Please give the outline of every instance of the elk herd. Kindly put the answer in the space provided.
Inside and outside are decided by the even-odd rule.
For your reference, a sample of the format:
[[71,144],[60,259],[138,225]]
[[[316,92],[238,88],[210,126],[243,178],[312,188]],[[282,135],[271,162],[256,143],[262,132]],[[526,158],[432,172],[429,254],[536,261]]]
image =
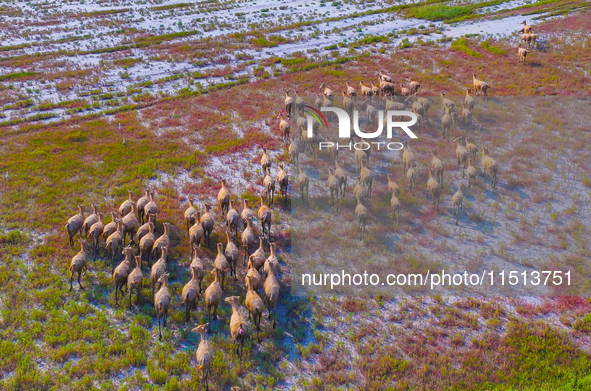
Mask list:
[[[360,126],[373,127],[378,120],[377,116],[389,110],[412,111],[417,117],[418,132],[424,130],[427,123],[432,124],[431,129],[440,127],[442,141],[452,141],[450,148],[457,159],[456,169],[461,170],[462,179],[468,176],[468,183],[460,184],[452,199],[452,213],[458,225],[460,212],[463,208],[463,190],[474,186],[478,171],[477,156],[480,151],[481,173],[486,181],[488,176],[493,187],[497,184],[498,163],[484,146],[476,146],[468,134],[473,127],[473,112],[479,95],[487,102],[491,86],[473,74],[471,87],[466,87],[463,101],[457,102],[441,93],[439,102],[419,95],[421,85],[411,78],[407,78],[405,83],[395,84],[391,76],[380,70],[377,74],[382,87],[372,83],[372,88],[365,88],[361,81],[359,91],[346,81],[340,100],[336,99],[330,84],[324,81],[320,86],[321,98],[316,100],[317,109],[328,106],[341,108],[349,112],[356,109],[362,119]],[[282,119],[279,125],[282,136],[289,139],[288,148],[294,173],[293,179],[298,183],[300,197],[304,204],[310,205],[310,184],[314,182],[312,171],[318,171],[318,164],[312,164],[309,170],[302,164],[300,155],[308,153],[312,159],[316,159],[319,143],[333,146],[326,149],[329,166],[320,170],[320,175],[326,174],[326,190],[331,204],[339,212],[339,201],[345,197],[347,184],[352,183],[353,189],[350,193],[355,205],[352,215],[358,226],[359,238],[363,239],[372,214],[383,214],[384,210],[376,210],[372,202],[374,183],[378,181],[380,174],[376,163],[371,168],[370,159],[374,149],[369,143],[357,136],[342,140],[337,139],[335,130],[324,128],[319,121],[313,122],[315,126],[311,138],[307,128],[306,97],[298,95],[298,89],[293,97],[285,90],[283,110],[277,117]],[[444,163],[442,150],[430,149],[422,162],[417,152],[411,148],[411,141],[420,146],[420,142],[412,139],[400,139],[404,147],[401,155],[402,171],[397,177],[394,170],[381,164],[380,170],[387,172],[390,203],[389,213],[397,227],[405,204],[399,199],[402,186],[405,181],[410,191],[414,195],[420,170],[424,167],[428,177],[426,184],[426,197],[430,199],[438,212],[444,190]],[[339,145],[350,146],[344,150],[351,151],[351,145],[362,145],[353,152],[353,170],[346,171],[345,158],[339,158]],[[438,127],[431,109],[437,105],[442,108],[441,119]],[[452,130],[463,133],[451,139]],[[307,98],[312,104],[313,94],[308,94]],[[379,138],[366,141],[383,141]]]
[[[258,208],[247,198],[239,200],[234,197],[226,179],[220,180],[216,209],[206,201],[200,204],[188,197],[187,210],[177,212],[185,223],[179,228],[169,220],[157,225],[157,216],[162,213],[154,192],[149,190],[135,201],[131,190],[118,209],[109,212],[110,222],[104,223],[105,215],[93,204],[87,214],[83,205],[65,224],[69,244],[73,247],[75,235],[79,235],[81,249],[70,261],[70,291],[75,277],[82,290],[81,278],[88,270],[89,264],[103,253],[111,268],[116,306],[120,297],[128,296],[131,309],[133,293],[140,304],[144,288],[150,287],[161,340],[162,327],[166,327],[169,313],[175,301],[184,312],[185,321],[191,321],[191,311],[201,306],[208,321],[192,330],[202,335],[197,353],[198,369],[203,373],[205,386],[213,349],[206,336],[212,322],[217,319],[218,306],[226,302],[232,310],[228,333],[236,343],[236,352],[240,357],[250,330],[241,312],[247,311],[258,340],[266,306],[271,327],[275,328],[280,289],[280,268],[277,243],[272,241],[273,205],[276,195],[288,202],[291,170],[298,189],[302,207],[311,206],[310,187],[314,181],[311,169],[318,171],[326,178],[325,187],[330,204],[339,213],[339,203],[349,194],[354,206],[351,214],[358,227],[358,237],[363,240],[373,213],[389,213],[396,228],[406,207],[401,194],[405,186],[413,196],[420,185],[425,187],[425,199],[429,199],[438,212],[442,196],[450,195],[452,215],[457,225],[464,206],[464,191],[475,186],[478,172],[495,187],[498,182],[499,165],[485,145],[477,145],[469,134],[474,124],[474,111],[479,95],[486,102],[492,87],[472,73],[471,87],[466,87],[462,102],[454,101],[443,92],[433,99],[418,95],[423,86],[411,77],[399,83],[381,69],[372,81],[344,82],[340,89],[326,81],[321,83],[316,91],[285,90],[281,109],[275,117],[279,132],[289,154],[290,166],[279,165],[272,176],[273,160],[265,147],[260,156],[262,193],[257,201]],[[373,149],[356,149],[348,166],[337,148],[327,148],[328,157],[322,157],[323,165],[315,164],[319,142],[337,140],[319,121],[312,121],[312,136],[307,132],[308,120],[307,108],[340,107],[350,114],[357,110],[365,127],[373,127],[380,120],[379,115],[389,110],[410,110],[417,116],[417,128],[420,133],[428,123],[441,142],[429,149],[411,147],[411,139],[402,140],[401,169],[369,162]],[[179,270],[189,279],[182,289],[181,298],[170,288],[169,255],[185,239],[191,251],[189,268]],[[390,204],[387,211],[377,209],[374,189],[381,176],[386,185]],[[457,170],[456,180],[461,176],[456,192],[447,190],[443,181],[450,181],[449,169]],[[524,20],[521,41],[535,45],[536,36]],[[244,301],[238,296],[224,296],[230,283],[235,290],[243,289]],[[526,49],[519,47],[519,63],[525,64]],[[455,158],[446,163],[443,158],[445,147]],[[204,290],[203,283],[208,274],[214,278]],[[439,121],[434,113],[436,107],[441,107]],[[299,156],[309,154],[310,158],[304,160]],[[208,250],[213,261],[207,262]],[[335,122],[327,115],[328,124]]]
[[[183,215],[185,226],[180,228],[167,221],[157,225],[157,215],[162,213],[153,191],[147,190],[144,196],[134,201],[132,191],[128,191],[128,198],[120,205],[119,210],[110,212],[111,221],[106,224],[97,206],[91,205],[90,214],[85,214],[84,206],[78,205],[79,212],[65,223],[69,244],[73,247],[75,235],[79,235],[80,250],[70,261],[70,292],[75,277],[82,290],[81,277],[86,274],[91,260],[95,261],[103,251],[106,255],[106,261],[110,263],[114,288],[115,304],[119,305],[119,296],[128,295],[130,310],[134,293],[138,304],[142,303],[142,291],[149,285],[157,320],[160,340],[162,340],[162,327],[166,327],[169,313],[175,302],[183,309],[186,323],[191,320],[191,311],[201,306],[208,320],[207,324],[197,327],[193,331],[210,331],[210,326],[217,318],[218,307],[223,304],[222,299],[231,284],[234,292],[244,287],[245,301],[241,304],[239,296],[229,296],[224,299],[231,307],[230,334],[237,345],[237,353],[241,358],[243,345],[249,334],[248,323],[240,313],[244,307],[251,318],[258,341],[266,306],[271,327],[275,329],[277,322],[277,309],[280,292],[280,271],[277,243],[272,241],[272,206],[276,181],[285,200],[287,175],[281,166],[278,178],[268,178],[272,162],[265,149],[261,161],[267,177],[263,178],[267,192],[260,197],[260,207],[252,209],[248,199],[243,199],[243,209],[239,211],[225,179],[221,181],[217,199],[219,208],[214,212],[207,201],[200,207],[190,199]],[[184,236],[191,248],[190,263],[187,269],[180,269],[179,274],[186,273],[190,278],[183,288],[179,299],[169,285],[169,254],[177,242],[184,240],[179,236]],[[198,362],[202,363],[205,383],[209,364],[200,347],[197,353]],[[213,275],[213,281],[204,289],[203,284],[206,275]],[[210,264],[206,258],[210,249],[215,258]],[[242,263],[243,271],[239,274],[238,263]],[[244,284],[238,283],[241,273]],[[120,253],[124,258],[118,263]],[[207,340],[203,334],[201,343]]]

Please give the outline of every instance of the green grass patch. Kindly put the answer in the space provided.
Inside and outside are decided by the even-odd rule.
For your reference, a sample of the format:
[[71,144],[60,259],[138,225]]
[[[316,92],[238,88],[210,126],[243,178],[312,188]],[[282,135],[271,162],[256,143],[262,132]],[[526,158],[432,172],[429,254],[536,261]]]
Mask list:
[[[526,4],[512,9],[512,11],[517,10],[527,9],[537,7],[559,3],[563,3],[563,0],[542,0],[530,4]],[[548,11],[548,8],[541,8],[543,9],[533,11],[531,12],[524,13],[521,15],[526,15],[539,13]],[[557,8],[561,8],[561,5],[558,5]]]
[[1,46],[0,48],[0,52],[16,50],[27,48],[31,47],[32,45],[28,43],[24,43],[26,44],[15,45],[5,46]]
[[461,38],[457,40],[456,40],[451,43],[451,47],[452,49],[460,51],[470,56],[477,57],[482,57],[481,53],[475,51],[467,46],[467,39],[465,38]]
[[567,13],[571,13],[576,10],[585,9],[591,8],[589,2],[578,2],[580,3],[565,2],[552,7],[543,8],[541,9],[523,13],[523,15],[530,15],[544,13],[549,12],[545,15],[532,18],[535,20],[543,18],[547,18],[560,15]]
[[27,100],[23,100],[15,102],[9,105],[4,106],[2,110],[15,110],[24,108],[29,107],[34,105],[34,101],[31,99],[25,99]]
[[480,46],[487,51],[493,54],[502,55],[506,52],[502,49],[494,46],[488,41],[484,41],[482,42],[481,42]]
[[33,76],[37,75],[37,72],[29,71],[24,71],[22,72],[13,73],[2,75],[0,75],[0,81],[17,80],[29,79]]
[[379,36],[373,36],[365,37],[357,42],[361,44],[362,45],[366,45],[383,42],[381,43],[387,43],[390,41],[388,37],[383,35]]
[[287,39],[281,36],[275,35],[270,35],[266,38],[261,36],[251,39],[250,42],[253,46],[258,47],[274,47],[282,43],[288,42],[287,41]]
[[119,51],[129,50],[130,49],[139,46],[133,45],[118,45],[120,46],[102,48],[94,49],[87,52],[81,54],[94,54],[111,53]]
[[184,31],[173,33],[155,36],[137,38],[137,42],[140,44],[158,44],[164,41],[195,35],[201,32],[193,29],[192,31]]
[[126,13],[132,10],[129,8],[125,8],[123,9],[116,9],[104,10],[89,12],[84,12],[76,15],[76,17],[93,17],[111,15],[122,13]]
[[125,58],[113,61],[113,64],[116,65],[120,66],[126,69],[134,65],[139,62],[140,62],[144,61],[143,60],[140,56],[140,58]]
[[152,10],[157,11],[170,10],[174,9],[191,7],[197,5],[194,3],[176,3],[178,4],[173,4],[161,6],[152,7]]
[[292,59],[286,59],[281,61],[281,64],[287,67],[290,67],[294,65],[300,64],[305,62],[306,60],[302,58],[294,58]]
[[588,373],[591,369],[591,362],[588,355],[577,349],[573,342],[568,339],[566,335],[547,325],[540,323],[529,324],[512,320],[507,324],[506,346],[510,347],[512,351],[507,358],[514,363],[510,367],[511,383],[524,385],[545,384],[556,387],[576,378]]
[[205,147],[205,151],[208,153],[215,154],[219,154],[220,152],[224,152],[231,148],[233,148],[241,144],[242,140],[238,139],[234,139],[223,143],[214,145],[209,145]]
[[405,11],[407,16],[422,19],[433,21],[443,21],[458,18],[469,14],[472,12],[472,8],[468,6],[452,6],[436,4],[437,5],[427,5],[409,9]]
[[87,101],[83,99],[77,99],[73,100],[55,103],[49,102],[40,104],[35,108],[39,111],[46,111],[61,108],[67,109],[71,108],[75,108],[87,106]]
[[574,322],[573,327],[576,330],[580,332],[588,334],[591,333],[591,314],[587,314],[581,318],[578,319]]
[[447,4],[440,4],[440,2],[434,2],[435,4],[412,5],[402,10],[408,16],[433,21],[443,21],[446,23],[452,23],[480,17],[482,15],[476,12],[476,10],[497,5],[510,1],[508,0],[493,0],[483,2],[458,6],[450,6]]
[[[104,189],[105,193],[98,196],[97,200],[111,196],[111,189],[116,189],[119,182],[131,187],[135,186],[139,195],[138,187],[148,179],[156,177],[158,172],[174,173],[190,159],[190,150],[177,141],[170,140],[166,142],[148,137],[145,129],[135,119],[134,114],[127,114],[127,120],[120,120],[126,128],[133,127],[133,133],[117,134],[115,127],[104,120],[90,120],[72,129],[60,125],[50,126],[41,131],[37,135],[24,138],[22,144],[16,142],[11,144],[4,154],[2,165],[4,169],[13,173],[15,178],[4,192],[0,205],[0,209],[5,211],[10,207],[10,213],[4,213],[0,221],[7,223],[22,215],[29,215],[20,220],[23,227],[30,223],[32,227],[51,227],[70,214],[72,202],[88,202],[90,194],[97,194],[97,189]],[[36,209],[45,210],[49,218],[40,218]],[[142,157],[132,164],[128,156]],[[127,140],[127,145],[121,144],[124,136]],[[35,204],[28,203],[29,199],[35,199]]]

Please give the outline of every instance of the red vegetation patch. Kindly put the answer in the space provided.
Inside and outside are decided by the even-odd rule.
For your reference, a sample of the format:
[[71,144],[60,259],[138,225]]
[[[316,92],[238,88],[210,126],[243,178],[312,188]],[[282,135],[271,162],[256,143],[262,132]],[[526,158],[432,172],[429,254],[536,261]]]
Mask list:
[[577,296],[561,296],[556,299],[553,305],[555,309],[562,311],[566,310],[583,309],[588,313],[591,309],[591,304],[588,299],[583,297]]
[[591,18],[589,12],[582,12],[582,13],[565,17],[548,20],[536,27],[536,32],[545,33],[572,31],[582,31],[586,33],[591,29]]

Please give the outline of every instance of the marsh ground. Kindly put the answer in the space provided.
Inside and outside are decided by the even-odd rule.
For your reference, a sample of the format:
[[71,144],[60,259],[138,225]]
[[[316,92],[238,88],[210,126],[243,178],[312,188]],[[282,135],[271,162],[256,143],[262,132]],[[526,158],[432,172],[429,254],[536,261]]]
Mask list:
[[[273,119],[282,106],[284,88],[315,91],[323,80],[340,89],[348,80],[356,83],[384,69],[401,81],[410,76],[421,82],[423,94],[434,101],[441,91],[460,96],[474,71],[492,86],[493,95],[589,95],[589,14],[578,10],[589,3],[573,1],[526,3],[505,2],[460,4],[443,14],[437,3],[416,5],[345,2],[324,3],[332,19],[304,2],[266,7],[265,3],[140,4],[135,10],[117,3],[73,4],[57,9],[49,3],[16,3],[5,4],[1,53],[3,122],[0,126],[0,171],[10,177],[0,182],[0,309],[0,368],[2,387],[9,389],[198,389],[199,377],[193,360],[198,337],[189,329],[207,318],[201,309],[186,326],[178,294],[189,277],[186,268],[191,259],[182,219],[188,196],[213,203],[221,178],[228,178],[233,196],[255,200],[261,191],[260,146],[268,147],[276,164],[290,160]],[[274,236],[283,268],[279,326],[274,331],[265,319],[260,344],[250,339],[244,360],[235,357],[228,331],[230,307],[222,304],[220,319],[213,324],[213,388],[278,389],[582,389],[589,388],[591,305],[584,297],[522,298],[371,297],[361,298],[291,297],[288,206],[274,205]],[[403,218],[397,232],[402,251],[413,245],[403,237],[418,235],[421,254],[458,248],[460,241],[482,248],[500,232],[485,230],[488,219],[504,215],[506,251],[494,254],[509,263],[521,264],[520,245],[560,254],[549,265],[585,270],[589,256],[586,220],[589,213],[589,128],[584,120],[575,128],[563,127],[559,116],[536,117],[517,143],[510,115],[498,115],[497,123],[510,129],[502,133],[482,123],[473,132],[494,149],[502,168],[494,202],[488,201],[490,189],[480,183],[470,197],[469,216],[461,221],[475,232],[449,227],[450,186],[437,215],[423,196],[403,199]],[[79,204],[98,204],[101,211],[115,210],[131,188],[137,197],[148,185],[156,190],[160,209],[157,232],[164,221],[174,224],[170,267],[175,303],[163,342],[159,342],[149,287],[144,285],[144,302],[129,309],[114,304],[109,268],[104,258],[92,263],[84,280],[87,290],[68,293],[68,264],[75,252],[66,243],[63,224]],[[525,68],[515,66],[517,35],[486,36],[487,30],[448,46],[454,29],[503,27],[510,33],[521,26],[504,24],[510,16],[547,17],[533,22],[540,39]],[[419,163],[426,162],[426,146],[440,147],[452,178],[458,179],[453,166],[453,146],[439,137],[439,113],[433,113],[417,151]],[[256,22],[234,20],[255,9],[261,14]],[[320,168],[327,159],[302,157],[303,163]],[[212,247],[201,251],[209,268],[215,255]],[[245,294],[241,284],[231,283],[227,294]],[[384,176],[380,175],[376,192],[383,193]],[[222,230],[215,230],[213,241],[222,240]],[[25,24],[31,26],[26,35],[18,27]],[[152,76],[146,68],[163,67]],[[469,264],[476,269],[483,258]]]

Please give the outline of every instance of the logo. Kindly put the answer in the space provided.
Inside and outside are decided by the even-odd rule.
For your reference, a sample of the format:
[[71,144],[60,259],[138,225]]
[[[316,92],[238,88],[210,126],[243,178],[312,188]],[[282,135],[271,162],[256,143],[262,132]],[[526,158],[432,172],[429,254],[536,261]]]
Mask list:
[[[328,123],[326,119],[322,113],[316,109],[308,105],[304,105],[305,108],[310,110],[304,110],[304,114],[305,113],[315,118],[318,123],[322,126],[322,121],[321,123],[320,119],[321,117],[323,121],[327,129],[328,127]],[[310,134],[310,129],[314,128],[313,127],[311,123],[311,118],[307,116],[308,120],[308,136],[311,137]]]
[[[338,119],[339,125],[338,137],[342,139],[351,139],[351,121],[349,115],[345,110],[334,107],[322,107],[319,111],[307,105],[303,106],[310,110],[304,110],[307,114],[307,137],[311,140],[314,136],[313,117],[321,126],[324,124],[328,130],[328,123],[322,112],[330,112],[335,113]],[[410,111],[404,111],[388,110],[386,113],[386,139],[392,139],[394,128],[400,128],[411,138],[419,138],[408,128],[417,122],[417,118],[416,114]],[[382,110],[378,110],[378,127],[376,131],[369,133],[361,131],[359,127],[359,115],[358,110],[353,110],[353,128],[356,136],[362,139],[374,139],[378,137],[383,133],[384,123],[384,115]],[[353,145],[350,141],[349,144],[341,145],[337,143],[336,147],[341,148],[345,147],[365,150],[370,148],[369,142],[360,142]],[[389,150],[399,150],[403,148],[402,144],[398,142],[391,142],[386,145]],[[334,142],[319,142],[320,151],[324,148],[335,147]],[[410,121],[399,121],[394,119],[410,117]],[[371,142],[377,145],[379,151],[380,145],[387,144],[384,142]],[[360,145],[366,148],[358,147]]]

